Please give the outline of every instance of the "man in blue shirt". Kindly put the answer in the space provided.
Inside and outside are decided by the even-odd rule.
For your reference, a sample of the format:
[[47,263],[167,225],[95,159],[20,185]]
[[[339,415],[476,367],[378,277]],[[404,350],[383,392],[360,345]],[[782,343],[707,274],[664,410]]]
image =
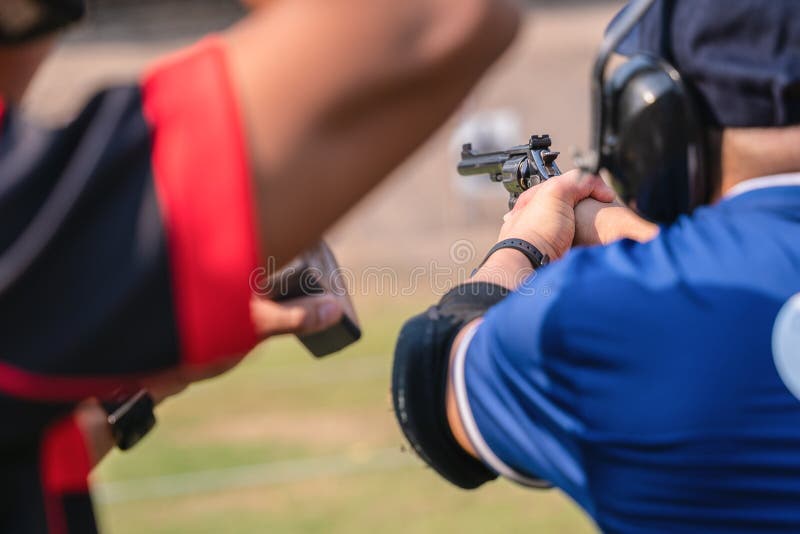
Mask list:
[[566,492],[606,532],[800,532],[800,126],[800,5],[791,1],[656,1],[626,43],[670,61],[692,88],[710,144],[707,204],[660,227],[614,200],[614,192],[597,177],[574,170],[526,191],[506,218],[497,247],[469,282],[405,325],[398,342],[393,381],[395,406],[401,427],[422,458],[454,484],[471,489],[500,475],[530,487],[554,486]]

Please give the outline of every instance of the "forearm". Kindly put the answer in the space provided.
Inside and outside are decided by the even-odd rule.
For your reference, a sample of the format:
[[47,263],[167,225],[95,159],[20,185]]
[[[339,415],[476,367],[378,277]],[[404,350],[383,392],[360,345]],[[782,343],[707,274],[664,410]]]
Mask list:
[[[518,251],[511,249],[501,249],[493,254],[470,279],[469,282],[486,282],[503,286],[511,290],[515,289],[534,272],[528,259]],[[467,332],[481,323],[483,319],[476,319],[462,328],[454,340],[450,352],[450,369],[448,376],[446,399],[447,416],[451,431],[461,447],[473,456],[478,457],[466,434],[456,400],[452,379],[452,367],[455,356],[460,349]]]
[[[235,78],[239,80],[255,169],[257,202],[263,248],[281,264],[318,238],[321,233],[396,166],[445,120],[492,61],[504,50],[515,33],[517,13],[509,0],[408,0],[404,2],[369,0],[298,0],[273,3],[228,36]],[[314,206],[314,217],[307,217],[307,206]]]
[[[141,386],[147,390],[156,405],[161,404],[166,399],[182,392],[192,383],[218,376],[231,369],[240,360],[236,359],[230,359],[200,368],[187,368],[168,371],[143,380]],[[98,465],[116,445],[108,421],[108,415],[105,410],[96,399],[90,399],[81,403],[75,410],[75,416],[86,441],[92,465]]]

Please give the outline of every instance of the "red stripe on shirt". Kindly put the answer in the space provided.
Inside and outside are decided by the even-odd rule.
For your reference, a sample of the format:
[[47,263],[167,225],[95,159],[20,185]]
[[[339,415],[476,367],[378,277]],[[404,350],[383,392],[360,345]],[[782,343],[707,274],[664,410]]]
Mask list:
[[210,38],[159,65],[146,76],[144,84],[144,103],[145,115],[153,130],[153,163],[157,192],[165,221],[183,360],[189,364],[202,364],[248,352],[258,341],[248,312],[251,293],[249,279],[258,262],[249,165],[243,127],[234,90],[230,80],[223,42],[218,38]]
[[68,530],[63,501],[64,494],[89,493],[88,478],[92,465],[86,442],[75,417],[73,416],[53,424],[46,432],[42,443],[40,465],[49,534],[67,534]]
[[0,362],[0,392],[8,396],[20,399],[41,402],[70,402],[82,400],[91,397],[105,397],[122,387],[134,388],[138,387],[139,381],[144,375],[130,375],[123,378],[110,376],[94,377],[72,377],[44,375],[33,373],[5,363]]

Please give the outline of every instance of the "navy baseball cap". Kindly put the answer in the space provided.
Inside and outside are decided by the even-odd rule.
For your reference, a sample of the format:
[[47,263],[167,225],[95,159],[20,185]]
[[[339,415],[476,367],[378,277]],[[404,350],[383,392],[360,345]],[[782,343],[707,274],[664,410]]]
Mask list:
[[[725,127],[776,127],[800,124],[800,0],[657,0],[631,34],[622,43],[616,52],[629,56],[639,53],[646,53],[660,57],[672,64],[699,96],[707,124]],[[616,16],[609,28],[619,21],[620,15]]]

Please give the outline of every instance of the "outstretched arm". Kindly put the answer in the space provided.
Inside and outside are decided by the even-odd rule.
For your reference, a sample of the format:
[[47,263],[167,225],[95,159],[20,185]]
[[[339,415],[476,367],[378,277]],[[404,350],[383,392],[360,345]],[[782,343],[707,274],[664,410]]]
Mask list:
[[[611,241],[612,221],[620,221],[619,228],[626,228],[625,221],[637,216],[628,210],[611,202],[614,197],[613,192],[596,176],[583,175],[578,171],[572,171],[530,190],[521,197],[514,210],[506,215],[498,240],[517,238],[527,240],[552,259],[558,259],[566,253],[571,243],[577,239],[588,239],[598,232]],[[530,262],[522,253],[511,249],[501,249],[493,254],[469,281],[474,282],[487,282],[503,286],[513,291],[519,287],[533,272]],[[469,440],[458,408],[454,391],[452,367],[455,356],[462,347],[468,332],[479,326],[483,319],[477,319],[464,326],[455,338],[450,353],[450,368],[446,397],[448,422],[455,438],[461,447],[474,457],[478,457],[473,445]],[[631,231],[645,231],[641,226],[630,226]],[[615,210],[608,213],[602,210]]]
[[[530,277],[533,267],[527,256],[515,249],[502,249],[492,254],[467,284],[455,288],[442,298],[438,305],[409,320],[401,331],[395,353],[392,386],[394,405],[400,427],[414,448],[426,462],[440,474],[457,486],[467,489],[475,488],[495,477],[495,472],[487,468],[483,461],[494,467],[497,463],[484,456],[485,447],[471,442],[467,421],[461,412],[463,392],[457,377],[465,375],[458,369],[464,365],[466,350],[484,314]],[[571,246],[575,235],[575,206],[584,199],[593,198],[601,202],[611,202],[615,194],[599,178],[574,171],[552,179],[524,193],[506,217],[499,240],[523,240],[554,260],[561,258]],[[527,480],[532,485],[541,486],[541,481]]]
[[245,120],[255,176],[256,201],[262,251],[281,265],[318,239],[321,233],[370,190],[415,149],[448,117],[481,75],[511,41],[516,32],[518,15],[515,0],[272,0],[264,5],[226,36],[229,57]]

